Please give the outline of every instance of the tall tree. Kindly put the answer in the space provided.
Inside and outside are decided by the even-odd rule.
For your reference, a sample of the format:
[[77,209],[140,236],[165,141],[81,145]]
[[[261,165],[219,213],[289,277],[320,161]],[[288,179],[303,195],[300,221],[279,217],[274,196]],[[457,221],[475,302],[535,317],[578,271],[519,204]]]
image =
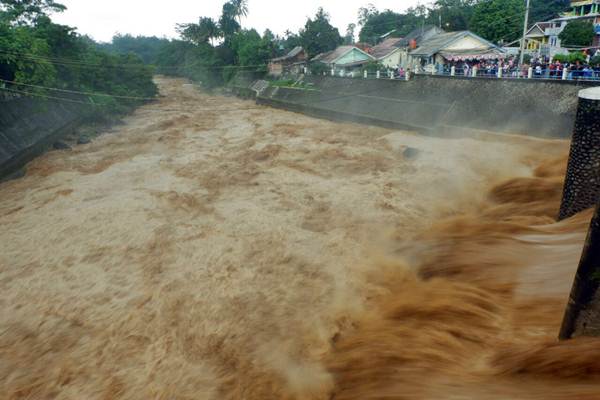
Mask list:
[[473,13],[473,7],[476,0],[436,0],[433,4],[433,6],[429,13],[429,20],[438,25],[441,16],[441,28],[447,31],[452,31],[469,30],[469,22]]
[[354,44],[355,38],[354,39],[355,33],[356,24],[352,23],[351,23],[347,25],[346,34],[344,38],[344,44],[349,45],[350,45]]
[[519,38],[522,34],[525,6],[523,0],[481,0],[475,5],[470,23],[470,29],[479,35],[489,40],[497,43],[502,42],[510,42]]
[[227,41],[232,35],[240,30],[241,26],[236,20],[238,13],[236,6],[231,2],[226,2],[222,8],[222,14],[219,20],[219,25],[224,36]]
[[558,17],[560,13],[565,11],[569,9],[570,5],[570,0],[532,0],[531,3],[530,18],[530,22],[535,22],[546,21]]
[[593,25],[589,22],[578,20],[569,22],[559,36],[560,39],[563,46],[588,46],[592,44],[595,33]]
[[338,46],[343,43],[343,40],[339,33],[339,30],[331,25],[329,15],[320,7],[313,19],[309,18],[304,27],[300,32],[300,37],[302,45],[309,55],[311,57],[321,53],[333,50]]
[[419,8],[418,9],[412,8],[408,10],[406,14],[402,14],[389,10],[379,11],[373,7],[359,9],[359,22],[362,21],[362,27],[359,33],[359,41],[374,44],[378,42],[381,35],[394,31],[394,36],[404,36],[418,26],[420,26],[425,22],[426,14],[426,10]]
[[219,37],[221,33],[218,25],[212,18],[206,17],[200,17],[199,22],[197,23],[177,24],[177,30],[183,39],[196,44],[209,43],[214,44],[213,40]]
[[0,12],[3,19],[13,22],[22,24],[34,22],[37,18],[47,15],[50,12],[61,12],[65,10],[65,6],[53,0],[0,0]]
[[248,0],[230,0],[230,3],[233,5],[235,12],[234,12],[238,20],[239,25],[241,26],[241,17],[246,17],[248,13]]

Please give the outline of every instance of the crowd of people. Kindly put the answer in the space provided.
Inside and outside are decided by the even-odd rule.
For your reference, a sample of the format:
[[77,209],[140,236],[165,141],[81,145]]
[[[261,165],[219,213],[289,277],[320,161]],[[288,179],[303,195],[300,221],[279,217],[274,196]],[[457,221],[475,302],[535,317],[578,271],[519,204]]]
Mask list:
[[440,63],[436,65],[437,73],[446,75],[450,75],[453,65],[456,76],[473,76],[473,71],[476,67],[477,76],[487,76],[491,77],[498,76],[498,70],[502,70],[501,77],[524,78],[528,78],[531,70],[531,78],[546,79],[563,79],[564,71],[566,70],[566,79],[600,79],[600,65],[591,65],[590,63],[578,61],[572,62],[562,62],[558,60],[551,60],[547,58],[541,58],[533,59],[520,66],[516,58],[512,57],[504,60],[479,60],[457,61],[441,65]]

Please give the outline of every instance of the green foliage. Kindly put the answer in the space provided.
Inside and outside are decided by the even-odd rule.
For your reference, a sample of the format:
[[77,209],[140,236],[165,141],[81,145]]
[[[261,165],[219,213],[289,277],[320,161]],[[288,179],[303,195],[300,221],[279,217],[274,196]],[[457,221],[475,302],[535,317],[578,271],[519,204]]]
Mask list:
[[15,24],[30,24],[35,22],[40,17],[44,17],[49,12],[60,12],[66,10],[65,6],[53,0],[2,0],[0,3],[0,18]]
[[238,16],[238,11],[235,4],[228,2],[223,5],[222,10],[222,14],[219,20],[220,29],[226,39],[230,37],[239,30],[240,30],[241,26],[236,20]]
[[0,0],[3,12],[0,21],[0,79],[39,87],[26,86],[14,84],[14,89],[24,90],[40,97],[68,97],[80,101],[87,101],[91,98],[98,107],[94,107],[95,117],[106,117],[116,112],[122,112],[134,106],[140,102],[107,96],[68,95],[48,88],[55,88],[117,96],[140,97],[148,98],[156,95],[157,89],[152,80],[153,69],[143,64],[140,58],[132,54],[119,55],[110,53],[86,37],[79,36],[73,28],[53,23],[43,12],[54,10],[59,10],[63,7],[49,0],[28,1]]
[[565,63],[569,61],[569,54],[557,54],[553,56],[553,60],[556,61],[558,61],[562,63]]
[[137,55],[147,64],[158,64],[158,55],[165,46],[169,45],[170,41],[168,39],[153,37],[143,37],[141,36],[135,37],[131,35],[118,35],[113,36],[112,43],[99,45],[100,48],[113,53],[118,53],[125,54],[132,53]]
[[377,61],[369,61],[368,63],[364,65],[363,70],[364,71],[365,70],[369,72],[369,73],[373,73],[379,70],[383,70],[384,68],[384,66],[380,63]]
[[566,46],[586,46],[591,45],[595,34],[593,25],[591,23],[584,21],[577,20],[575,21],[569,22],[559,36],[563,45]]
[[593,66],[597,66],[600,65],[600,56],[595,56],[591,58],[589,63]]
[[231,46],[237,57],[237,65],[244,66],[263,66],[267,64],[270,58],[272,58],[275,52],[273,39],[267,35],[263,38],[253,29],[251,30],[244,30],[234,35],[231,41]]
[[286,54],[294,48],[302,45],[300,36],[287,30],[285,33],[285,37],[282,41],[283,50],[280,55]]
[[222,33],[219,26],[212,18],[204,17],[200,17],[198,24],[188,23],[190,24],[177,24],[177,30],[182,38],[196,44],[201,44],[210,42],[212,44],[214,39],[221,37]]
[[321,53],[333,50],[338,46],[343,43],[343,40],[339,33],[338,29],[331,25],[329,19],[329,15],[320,7],[313,19],[309,18],[304,27],[300,32],[300,43],[311,58]]
[[319,62],[313,62],[309,64],[309,68],[310,70],[313,75],[323,75],[323,73],[329,73],[330,71],[329,67],[323,63]]
[[523,57],[523,62],[526,64],[530,64],[532,60],[532,55],[530,54],[524,54]]
[[584,63],[587,61],[587,57],[584,53],[580,52],[573,52],[569,54],[569,56],[568,61],[571,63],[575,63],[577,62]]
[[376,44],[380,36],[393,30],[396,30],[395,34],[400,35],[400,31],[408,29],[403,20],[405,16],[389,10],[381,12],[372,7],[365,11],[367,9],[361,9],[362,17],[360,18],[363,22],[359,37],[360,42],[364,42],[372,44]]
[[355,40],[354,38],[356,26],[356,24],[352,23],[351,23],[347,25],[346,34],[344,38],[344,44],[346,45],[350,45],[354,44]]
[[436,0],[433,8],[430,12],[429,20],[434,23],[438,22],[441,15],[441,26],[444,30],[453,31],[468,30],[470,20],[473,14],[474,0]]
[[569,9],[570,5],[570,0],[531,0],[530,21],[538,22],[541,21],[546,21],[558,17],[560,13],[565,11]]
[[574,53],[564,54],[558,54],[554,55],[553,59],[554,61],[558,61],[562,63],[574,63],[578,61],[582,63],[586,62],[587,58],[587,56],[581,52],[572,52]]
[[473,14],[470,24],[470,29],[479,35],[494,42],[510,42],[519,38],[522,33],[523,22],[524,18],[524,4],[522,0],[485,0],[477,3],[474,7]]
[[[448,31],[471,30],[489,40],[498,42],[502,41],[507,42],[517,39],[521,35],[524,12],[524,1],[520,0],[434,0],[429,7],[421,6],[410,8],[404,12],[400,13],[389,10],[380,11],[371,4],[366,7],[359,8],[360,41],[374,44],[379,41],[380,36],[395,29],[394,36],[404,36],[412,30],[425,25],[440,25],[442,29]],[[569,8],[569,0],[531,0],[530,23],[549,20]]]

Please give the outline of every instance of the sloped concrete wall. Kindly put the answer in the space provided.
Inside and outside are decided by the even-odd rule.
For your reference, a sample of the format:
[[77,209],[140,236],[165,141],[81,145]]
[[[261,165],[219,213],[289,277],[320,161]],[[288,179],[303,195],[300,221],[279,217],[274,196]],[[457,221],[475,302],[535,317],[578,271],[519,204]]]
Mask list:
[[59,102],[44,101],[28,98],[18,98],[0,102],[0,179],[16,172],[32,159],[47,150],[55,141],[78,125],[89,111],[89,107],[82,104]]
[[306,79],[314,90],[283,88],[269,88],[258,97],[257,102],[318,116],[376,124],[386,126],[433,131],[464,128],[498,132],[505,132],[546,137],[570,137],[574,122],[578,91],[591,84],[578,82],[458,78],[427,76],[416,76],[410,81],[383,79],[359,79],[313,76]]

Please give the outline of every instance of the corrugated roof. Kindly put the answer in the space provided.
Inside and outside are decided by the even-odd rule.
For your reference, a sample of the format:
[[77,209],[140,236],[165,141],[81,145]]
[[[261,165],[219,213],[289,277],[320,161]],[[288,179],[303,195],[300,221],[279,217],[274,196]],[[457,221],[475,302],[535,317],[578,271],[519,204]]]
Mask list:
[[288,53],[284,56],[272,59],[273,62],[281,61],[293,58],[295,57],[303,51],[303,47],[299,46],[297,46],[294,48]]
[[460,31],[458,32],[442,33],[422,42],[421,45],[410,53],[411,55],[424,56],[431,56],[457,40],[466,36],[470,36],[479,40],[487,46],[476,49],[466,49],[463,51],[468,52],[492,49],[499,49],[494,44],[468,31]]
[[331,63],[356,47],[348,45],[349,46],[338,46],[335,50],[317,55],[313,60],[322,62],[327,63]]
[[402,40],[402,38],[389,38],[371,48],[370,54],[374,57],[378,59],[382,58],[388,55],[399,48],[399,44]]
[[414,29],[410,32],[399,42],[398,47],[408,47],[411,40],[415,40],[420,43],[423,37],[429,36],[430,33],[435,34],[444,33],[444,31],[436,26],[432,25],[424,25],[423,27]]

